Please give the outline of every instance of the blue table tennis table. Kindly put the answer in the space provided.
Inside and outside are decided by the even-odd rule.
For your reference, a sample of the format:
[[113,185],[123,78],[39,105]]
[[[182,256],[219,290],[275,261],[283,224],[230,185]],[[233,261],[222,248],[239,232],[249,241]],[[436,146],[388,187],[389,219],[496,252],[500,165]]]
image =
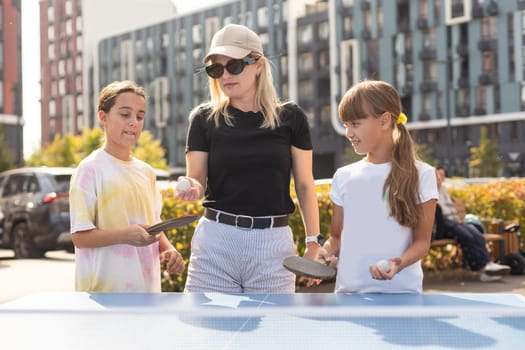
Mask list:
[[167,349],[263,349],[268,350],[291,349],[525,349],[525,297],[517,294],[480,294],[458,293],[413,295],[300,293],[294,294],[230,294],[214,293],[192,294],[174,293],[140,294],[70,292],[66,293],[42,293],[30,295],[0,305],[0,349],[30,349],[77,350],[90,349],[132,350]]

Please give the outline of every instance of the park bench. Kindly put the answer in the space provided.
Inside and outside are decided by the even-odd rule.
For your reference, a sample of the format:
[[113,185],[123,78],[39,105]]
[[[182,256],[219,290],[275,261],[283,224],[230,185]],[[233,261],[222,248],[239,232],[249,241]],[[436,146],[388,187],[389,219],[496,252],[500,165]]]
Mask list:
[[[489,250],[494,260],[511,267],[511,274],[518,275],[523,274],[525,267],[525,258],[523,254],[520,250],[520,235],[519,224],[515,223],[506,223],[502,220],[491,220],[487,222],[487,232],[484,236],[489,248]],[[462,250],[454,239],[436,239],[431,241],[431,249],[450,246],[455,246],[455,254],[460,255]]]

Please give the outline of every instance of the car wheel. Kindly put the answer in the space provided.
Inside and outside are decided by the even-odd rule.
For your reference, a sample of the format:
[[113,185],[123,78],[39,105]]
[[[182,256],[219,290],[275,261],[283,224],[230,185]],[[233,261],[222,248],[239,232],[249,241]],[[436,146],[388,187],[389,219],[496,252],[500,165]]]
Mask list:
[[13,248],[16,258],[39,258],[43,257],[45,252],[37,248],[32,238],[29,234],[28,227],[26,223],[20,223],[15,226],[13,233]]

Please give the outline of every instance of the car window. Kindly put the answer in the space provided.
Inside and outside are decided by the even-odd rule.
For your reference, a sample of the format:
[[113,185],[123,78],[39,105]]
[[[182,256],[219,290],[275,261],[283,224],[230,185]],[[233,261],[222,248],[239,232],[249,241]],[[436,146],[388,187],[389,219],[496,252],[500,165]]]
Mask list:
[[23,175],[19,174],[14,174],[9,177],[6,183],[4,192],[2,193],[2,197],[6,197],[14,195],[18,193],[21,193],[23,189],[24,177]]
[[55,179],[57,186],[57,187],[56,191],[64,193],[69,191],[71,176],[72,175],[66,174],[64,175],[55,175]]
[[36,176],[32,175],[28,177],[25,188],[25,192],[32,193],[36,193],[40,191],[39,185]]

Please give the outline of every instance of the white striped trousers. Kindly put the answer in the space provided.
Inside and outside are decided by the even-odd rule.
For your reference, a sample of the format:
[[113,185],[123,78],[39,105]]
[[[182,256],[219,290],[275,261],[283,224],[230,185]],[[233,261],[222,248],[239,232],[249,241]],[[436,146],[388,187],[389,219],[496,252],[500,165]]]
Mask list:
[[185,288],[185,292],[213,292],[236,293],[295,293],[295,275],[284,268],[281,263],[285,257],[296,254],[292,233],[289,226],[264,229],[243,230],[229,225],[219,223],[202,217],[195,230],[191,244],[191,254]]

